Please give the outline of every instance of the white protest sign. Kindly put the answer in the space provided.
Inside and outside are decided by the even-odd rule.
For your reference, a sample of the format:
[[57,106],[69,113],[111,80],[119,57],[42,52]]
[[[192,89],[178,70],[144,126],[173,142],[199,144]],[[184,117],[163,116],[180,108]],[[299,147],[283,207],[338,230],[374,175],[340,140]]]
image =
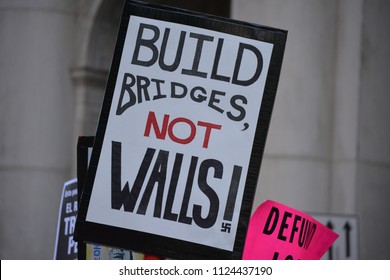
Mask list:
[[[138,245],[147,235],[150,239],[144,246],[154,243],[181,244],[186,251],[196,244],[201,251],[213,247],[221,256],[228,257],[237,247],[238,238],[242,252],[244,234],[248,220],[270,116],[267,112],[263,113],[263,128],[259,120],[274,44],[260,40],[224,32],[222,26],[217,30],[206,28],[216,24],[213,19],[199,21],[199,15],[184,15],[175,10],[157,11],[147,7],[153,18],[138,15],[136,11],[145,16],[144,7],[134,6],[128,20],[122,24],[120,35],[126,34],[116,52],[106,94],[87,178],[87,196],[81,199],[89,206],[79,220],[87,231],[98,228],[119,233],[130,232],[129,238],[116,244],[141,249]],[[187,19],[191,22],[191,16],[203,27],[185,24]],[[166,242],[159,241],[159,237],[164,237]],[[160,19],[154,18],[161,11]],[[181,252],[180,256],[192,254]],[[96,236],[96,242],[103,237]],[[166,16],[172,21],[164,20]]]

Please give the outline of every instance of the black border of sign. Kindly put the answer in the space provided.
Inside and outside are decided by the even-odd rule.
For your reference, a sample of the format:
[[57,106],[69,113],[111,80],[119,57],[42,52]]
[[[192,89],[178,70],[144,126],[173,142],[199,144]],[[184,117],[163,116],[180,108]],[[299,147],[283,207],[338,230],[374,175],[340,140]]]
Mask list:
[[[78,200],[80,206],[81,195],[83,191],[84,185],[86,179],[88,167],[88,149],[93,148],[94,136],[81,136],[78,138],[77,149],[77,169],[78,195],[79,193]],[[78,241],[78,260],[86,260],[86,243],[82,241]]]
[[[76,226],[75,238],[79,241],[83,241],[142,252],[174,259],[241,259],[251,212],[268,130],[280,74],[287,36],[287,31],[273,28],[205,14],[159,5],[135,1],[126,0],[124,6],[115,49],[104,98],[90,163],[81,199]],[[86,216],[107,125],[114,91],[129,20],[132,15],[173,22],[216,31],[271,43],[273,44],[273,49],[255,134],[245,187],[233,252],[190,242],[142,232],[115,227],[86,221]]]

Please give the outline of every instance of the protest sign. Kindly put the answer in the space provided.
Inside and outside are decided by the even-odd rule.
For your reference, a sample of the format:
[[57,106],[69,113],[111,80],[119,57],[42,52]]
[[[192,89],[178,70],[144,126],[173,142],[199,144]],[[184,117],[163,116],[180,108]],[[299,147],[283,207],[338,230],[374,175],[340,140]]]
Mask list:
[[59,211],[59,216],[58,220],[56,240],[55,245],[54,255],[53,259],[62,260],[66,260],[77,259],[78,251],[77,242],[74,241],[74,232],[78,208],[77,193],[77,179],[73,179],[64,183],[60,206]]
[[84,241],[124,248],[170,258],[206,258],[237,259],[241,258],[255,190],[278,81],[283,55],[287,32],[280,30],[158,5],[131,1],[126,1],[95,140],[82,198],[76,228],[77,238]]
[[301,259],[302,260],[317,260],[321,258],[338,237],[337,234],[307,214],[277,202],[267,200],[257,208],[250,221],[245,247],[243,255],[243,259],[252,260],[276,260],[280,259],[287,260]]

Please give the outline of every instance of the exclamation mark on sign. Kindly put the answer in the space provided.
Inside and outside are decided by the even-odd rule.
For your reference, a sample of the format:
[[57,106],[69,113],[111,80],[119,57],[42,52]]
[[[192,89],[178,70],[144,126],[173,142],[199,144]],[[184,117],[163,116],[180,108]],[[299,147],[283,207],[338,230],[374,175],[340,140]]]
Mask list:
[[233,171],[231,182],[230,186],[227,200],[224,214],[223,219],[228,222],[223,222],[222,224],[221,231],[224,232],[230,233],[231,225],[230,221],[231,223],[233,216],[238,188],[241,176],[242,171],[242,167],[240,166],[236,166],[235,164]]

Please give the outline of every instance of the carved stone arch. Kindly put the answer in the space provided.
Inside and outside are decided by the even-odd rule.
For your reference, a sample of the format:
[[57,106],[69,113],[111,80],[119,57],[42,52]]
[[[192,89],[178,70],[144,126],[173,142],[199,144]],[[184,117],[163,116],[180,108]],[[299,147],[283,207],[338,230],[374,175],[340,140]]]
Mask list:
[[114,48],[121,14],[124,0],[99,0],[83,2],[79,7],[78,42],[75,66],[71,71],[75,90],[75,137],[82,136],[94,136],[99,116],[109,69]]
[[108,71],[111,63],[118,32],[124,0],[103,0],[97,11],[92,29],[91,28],[89,43],[87,57],[87,63],[90,68],[101,71]]
[[107,0],[81,0],[79,4],[77,11],[76,24],[76,50],[75,57],[74,68],[79,68],[86,67],[88,63],[87,62],[89,50],[91,46],[91,41],[92,29],[95,28],[95,21],[101,6],[103,2]]

